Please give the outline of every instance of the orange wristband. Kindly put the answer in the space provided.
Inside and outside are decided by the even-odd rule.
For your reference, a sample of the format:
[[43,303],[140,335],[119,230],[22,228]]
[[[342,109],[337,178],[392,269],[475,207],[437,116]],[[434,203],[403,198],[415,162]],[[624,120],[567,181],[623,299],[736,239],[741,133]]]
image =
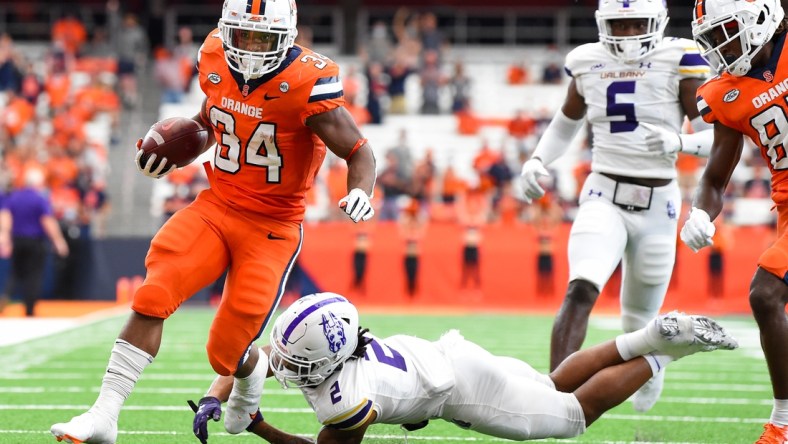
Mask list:
[[356,143],[349,154],[344,158],[345,161],[349,163],[352,157],[361,147],[362,146],[367,143],[368,140],[365,138],[360,138]]

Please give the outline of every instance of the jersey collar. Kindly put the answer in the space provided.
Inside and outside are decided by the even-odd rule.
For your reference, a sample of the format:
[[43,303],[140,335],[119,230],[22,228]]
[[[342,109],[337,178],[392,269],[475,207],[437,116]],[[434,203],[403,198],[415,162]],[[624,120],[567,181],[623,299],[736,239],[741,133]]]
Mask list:
[[745,76],[758,80],[771,82],[776,74],[779,61],[785,41],[786,33],[781,33],[774,41],[774,47],[770,58],[765,66],[751,69]]
[[250,94],[260,86],[283,71],[294,61],[298,58],[303,51],[299,46],[294,46],[289,49],[286,57],[277,69],[256,79],[250,79],[247,83],[242,74],[232,69],[228,69],[238,86],[239,90],[244,91],[244,86],[248,85],[247,97]]

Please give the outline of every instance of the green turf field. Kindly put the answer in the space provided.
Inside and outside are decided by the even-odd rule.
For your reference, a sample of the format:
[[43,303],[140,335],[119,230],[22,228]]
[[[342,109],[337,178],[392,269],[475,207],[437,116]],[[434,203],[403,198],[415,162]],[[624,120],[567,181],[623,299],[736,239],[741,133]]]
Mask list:
[[[740,341],[743,347],[733,352],[720,351],[691,356],[670,366],[667,372],[665,390],[659,403],[647,414],[637,413],[627,401],[605,415],[581,437],[563,442],[752,443],[760,435],[761,427],[771,410],[771,392],[766,367],[760,351],[755,323],[748,317],[727,317],[722,322]],[[0,437],[0,443],[26,443],[55,442],[47,430],[52,423],[64,421],[88,408],[94,401],[113,341],[124,321],[125,316],[99,322],[50,337],[0,349]],[[204,347],[212,312],[206,309],[183,309],[165,324],[165,335],[159,357],[148,367],[121,414],[119,443],[197,443],[191,432],[192,414],[185,401],[200,398],[213,378]],[[434,340],[446,329],[459,328],[465,336],[495,353],[522,358],[539,370],[546,371],[551,318],[546,316],[484,314],[449,316],[395,315],[365,314],[362,310],[362,324],[380,337],[403,332]],[[314,436],[319,427],[298,390],[283,390],[272,380],[265,387],[262,411],[271,423],[290,432]],[[503,441],[468,432],[440,420],[431,422],[427,428],[408,434],[407,442],[453,443],[458,442],[490,443]],[[619,321],[613,317],[593,317],[587,344],[596,343],[616,336]],[[406,436],[398,427],[379,425],[371,427],[366,443],[406,443]],[[224,432],[221,423],[211,423],[211,443],[246,443],[265,442],[252,435],[230,436]]]

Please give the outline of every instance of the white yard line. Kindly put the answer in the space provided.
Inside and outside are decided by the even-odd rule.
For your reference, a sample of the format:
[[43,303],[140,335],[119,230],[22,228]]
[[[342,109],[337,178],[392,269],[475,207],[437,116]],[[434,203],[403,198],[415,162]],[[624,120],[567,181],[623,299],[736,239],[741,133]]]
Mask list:
[[[408,434],[406,440],[405,435],[399,435],[387,434],[383,435],[375,434],[366,434],[365,438],[372,439],[393,440],[402,439],[402,442],[417,441],[458,442],[511,442],[513,441],[488,436],[470,437],[430,436]],[[124,431],[120,430],[119,435],[167,436],[192,436],[192,434],[187,432],[153,431],[140,430],[136,431]],[[0,429],[0,435],[7,434],[36,434],[40,435],[45,434],[49,436],[50,432],[38,430],[4,429]],[[581,441],[586,444],[640,444],[640,441]],[[685,442],[671,441],[661,442],[649,441],[650,444],[704,444],[696,442]],[[227,437],[232,436],[236,437],[239,435],[234,435],[224,432],[211,432],[211,436],[216,436]],[[557,442],[582,442],[574,439],[564,439]],[[299,436],[310,438],[315,436],[311,434],[296,434]]]

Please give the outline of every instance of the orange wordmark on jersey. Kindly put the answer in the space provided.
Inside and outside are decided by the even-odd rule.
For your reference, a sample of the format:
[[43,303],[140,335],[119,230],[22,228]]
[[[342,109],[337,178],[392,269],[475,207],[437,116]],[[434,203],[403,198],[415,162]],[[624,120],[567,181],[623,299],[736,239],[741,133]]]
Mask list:
[[738,77],[725,73],[709,81],[698,89],[698,108],[705,121],[709,123],[719,122],[748,136],[760,149],[761,154],[769,166],[772,176],[772,198],[777,205],[788,203],[788,154],[786,150],[788,143],[788,57],[785,53],[784,45],[785,37],[781,36],[775,45],[775,53],[772,57],[773,66],[751,71],[747,76]]
[[297,45],[291,49],[280,68],[258,79],[245,80],[227,66],[218,30],[208,36],[200,50],[199,69],[200,84],[208,99],[204,114],[213,127],[217,143],[214,161],[214,189],[231,205],[267,215],[281,220],[302,221],[305,208],[305,197],[325,156],[325,146],[304,123],[309,116],[329,111],[344,105],[343,93],[338,66],[329,59],[306,48]]

